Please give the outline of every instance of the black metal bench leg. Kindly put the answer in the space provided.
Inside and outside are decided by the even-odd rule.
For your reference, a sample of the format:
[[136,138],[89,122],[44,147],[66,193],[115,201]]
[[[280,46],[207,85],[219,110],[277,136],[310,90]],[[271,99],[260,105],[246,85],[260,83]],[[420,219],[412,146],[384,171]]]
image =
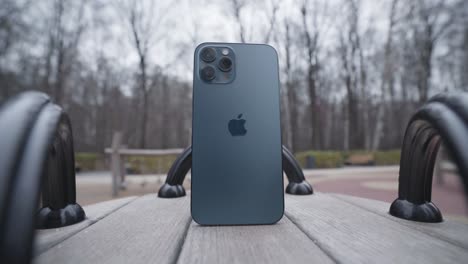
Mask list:
[[311,185],[307,181],[299,164],[292,153],[284,145],[282,148],[282,163],[283,169],[288,179],[288,184],[285,191],[289,194],[298,195],[308,195],[313,194],[313,189]]
[[76,203],[76,191],[74,159],[74,153],[72,137],[72,132],[70,122],[65,114],[62,115],[53,143],[50,148],[42,179],[42,205],[37,214],[36,228],[42,229],[47,228],[55,228],[75,224],[85,219],[85,213],[80,205]]
[[[158,196],[164,198],[174,198],[181,197],[186,195],[185,189],[182,185],[186,175],[191,168],[192,162],[192,148],[190,146],[175,160],[169,171],[164,185],[159,189]],[[301,169],[293,154],[284,146],[282,148],[282,161],[283,169],[289,181],[288,185],[286,189],[286,193],[297,195],[308,195],[313,194],[313,187],[307,182]]]
[[456,94],[440,94],[434,97],[414,114],[410,121],[406,130],[401,153],[399,183],[399,196],[392,204],[390,208],[390,215],[409,220],[424,222],[439,222],[443,220],[441,212],[431,200],[433,169],[441,141],[443,141],[456,163],[465,188],[465,194],[468,194],[468,96],[465,92]]
[[185,196],[186,194],[184,187],[182,185],[186,175],[191,168],[192,164],[192,146],[186,148],[181,155],[179,155],[172,165],[167,175],[166,180],[163,186],[159,189],[158,196],[164,198],[175,198]]
[[[24,92],[9,100],[0,106],[0,144],[2,148],[2,157],[0,161],[0,260],[4,263],[29,263],[32,255],[34,231],[34,225],[43,228],[64,226],[83,220],[85,216],[83,210],[76,202],[73,145],[70,122],[61,108],[53,104],[45,94],[37,92]],[[50,207],[50,212],[41,211],[37,220],[36,215],[42,181],[47,183],[42,186],[43,202],[45,207]]]

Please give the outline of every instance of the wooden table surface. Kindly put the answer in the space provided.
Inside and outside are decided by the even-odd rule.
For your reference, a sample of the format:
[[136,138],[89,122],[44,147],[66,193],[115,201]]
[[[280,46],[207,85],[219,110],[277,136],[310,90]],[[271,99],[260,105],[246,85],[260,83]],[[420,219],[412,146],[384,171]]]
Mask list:
[[468,225],[450,221],[433,224],[411,222],[388,215],[389,203],[336,194],[319,193],[309,196],[298,196],[286,195],[286,208],[284,217],[275,225],[246,226],[200,226],[192,221],[190,214],[190,198],[163,199],[153,195],[126,198],[105,202],[84,207],[88,219],[78,224],[63,228],[37,231],[34,263],[333,263],[468,263]]

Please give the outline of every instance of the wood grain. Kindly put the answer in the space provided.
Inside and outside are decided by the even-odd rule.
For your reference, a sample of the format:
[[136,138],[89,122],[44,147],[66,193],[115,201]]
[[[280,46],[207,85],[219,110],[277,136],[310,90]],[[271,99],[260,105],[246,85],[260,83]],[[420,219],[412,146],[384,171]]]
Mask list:
[[153,194],[141,197],[105,218],[52,248],[37,257],[33,262],[40,263],[173,263],[178,255],[187,229],[191,220],[189,212],[189,201],[187,197],[172,199],[162,199]]
[[333,261],[321,250],[300,230],[285,216],[277,224],[271,225],[241,226],[201,226],[192,221],[178,263],[332,263]]
[[77,224],[61,228],[38,230],[36,230],[34,245],[34,255],[38,255],[50,248],[70,237],[91,225],[134,200],[137,197],[133,196],[124,198],[112,200],[83,207],[86,214],[86,219],[83,221]]
[[390,204],[385,202],[350,196],[347,195],[333,194],[333,196],[362,208],[370,211],[406,226],[419,230],[436,238],[441,239],[464,248],[468,250],[468,225],[447,220],[441,223],[424,223],[405,220],[390,215],[389,213]]
[[373,213],[329,195],[317,193],[312,196],[295,196],[287,195],[286,202],[286,215],[305,232],[325,251],[338,262],[351,263],[465,263],[468,258],[468,251],[461,247],[456,246],[443,240],[437,239],[419,230],[399,223],[377,214]]
[[[332,262],[357,263],[466,263],[468,252],[466,248],[467,227],[447,221],[441,224],[421,224],[393,218],[387,214],[388,204],[376,201],[339,195],[318,193],[311,196],[298,196],[286,195],[286,215],[281,221],[274,225],[242,226],[200,226],[191,220],[188,197],[173,199],[163,199],[150,195],[136,199],[107,216],[52,247],[35,258],[35,263],[232,263],[328,263]],[[89,216],[93,214],[93,210],[86,209]],[[62,233],[64,229],[56,231]]]

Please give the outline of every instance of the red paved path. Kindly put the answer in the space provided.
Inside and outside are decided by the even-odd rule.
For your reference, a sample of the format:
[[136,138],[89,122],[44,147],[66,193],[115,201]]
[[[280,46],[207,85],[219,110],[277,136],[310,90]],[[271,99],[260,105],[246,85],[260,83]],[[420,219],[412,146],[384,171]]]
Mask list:
[[[385,201],[391,203],[397,196],[398,166],[391,166],[389,167],[358,167],[334,169],[305,170],[304,172],[307,178],[317,192],[329,192],[338,193]],[[458,219],[468,223],[468,214],[460,182],[454,174],[445,176],[445,184],[441,186],[433,183],[433,201],[441,210],[444,216],[454,216]],[[111,179],[110,172],[92,172],[80,174],[77,178],[77,196],[78,202],[84,205],[90,204],[112,199],[111,192]],[[164,176],[145,175],[127,177],[128,181],[128,185],[127,189],[119,193],[119,197],[134,195],[143,195],[149,193],[156,193],[164,180]],[[190,183],[187,179],[184,183],[185,189],[190,190]]]
[[[396,165],[391,167],[376,167],[352,168],[321,170],[306,170],[305,173],[307,178],[313,185],[315,191],[322,192],[331,192],[352,195],[367,198],[380,200],[391,203],[397,196],[398,170]],[[444,177],[444,184],[439,186],[434,178],[432,197],[433,202],[437,205],[442,212],[444,216],[464,216],[466,221],[468,221],[468,211],[461,183],[457,175],[447,173]],[[369,187],[369,185],[377,185],[373,187]]]

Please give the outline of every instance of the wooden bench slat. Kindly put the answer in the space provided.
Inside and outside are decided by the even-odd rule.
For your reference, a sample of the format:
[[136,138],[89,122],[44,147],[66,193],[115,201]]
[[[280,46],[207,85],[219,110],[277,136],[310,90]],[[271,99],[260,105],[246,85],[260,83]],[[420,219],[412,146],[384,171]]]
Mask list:
[[[35,263],[215,263],[283,263],[287,262],[312,263],[344,262],[349,263],[401,263],[414,262],[443,263],[464,262],[468,257],[468,250],[466,249],[467,227],[449,221],[439,224],[424,224],[395,219],[387,214],[388,207],[387,203],[341,195],[320,193],[312,196],[296,196],[286,195],[286,215],[277,225],[243,226],[200,226],[190,219],[189,197],[174,199],[161,199],[152,194],[136,199],[117,210],[107,210],[107,216],[97,217],[94,223],[75,230],[78,225],[68,227],[72,232],[65,228],[57,229],[55,234],[51,230],[38,232],[40,241],[50,235],[69,234],[34,259]],[[105,203],[85,207],[90,218],[104,211]],[[111,201],[106,205],[112,208]]]
[[468,225],[459,223],[452,221],[445,221],[441,223],[424,223],[409,221],[391,216],[388,212],[390,207],[389,203],[357,197],[338,194],[333,194],[333,196],[350,203],[385,217],[389,219],[412,228],[417,229],[425,233],[440,239],[445,240],[458,246],[468,249]]
[[193,221],[189,229],[178,263],[332,263],[334,262],[285,216],[275,225],[237,226],[200,226]]
[[[149,155],[177,155],[183,152],[185,150],[181,148],[171,149],[133,149],[119,148],[118,150],[118,154],[123,155],[134,155],[138,156]],[[113,149],[111,148],[105,148],[105,153],[109,154],[113,153]]]
[[112,200],[83,207],[86,214],[86,219],[83,221],[77,224],[61,228],[38,230],[36,232],[34,244],[34,255],[38,255],[52,247],[77,233],[98,221],[127,204],[136,199],[136,196],[135,196]]
[[286,215],[314,240],[329,255],[339,262],[348,263],[436,263],[464,263],[468,258],[468,251],[445,241],[437,239],[414,228],[409,227],[351,204],[329,195],[319,193],[312,196],[295,196],[287,195],[286,204]]
[[81,232],[48,250],[34,259],[35,263],[173,263],[178,255],[185,234],[191,220],[189,209],[189,201],[187,197],[175,199],[162,199],[153,194],[144,196],[136,200]]

